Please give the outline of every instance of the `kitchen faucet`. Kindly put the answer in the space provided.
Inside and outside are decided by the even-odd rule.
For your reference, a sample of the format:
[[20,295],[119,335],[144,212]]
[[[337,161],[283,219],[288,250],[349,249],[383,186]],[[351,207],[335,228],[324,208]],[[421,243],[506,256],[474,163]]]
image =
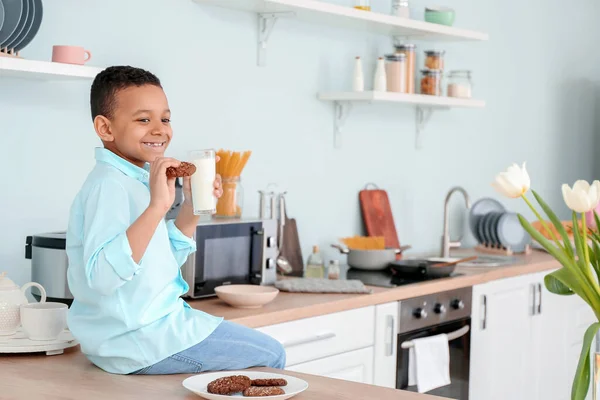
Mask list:
[[455,241],[450,241],[448,213],[449,209],[449,201],[451,197],[454,192],[461,192],[465,199],[465,203],[468,210],[471,206],[469,197],[465,189],[461,187],[452,187],[446,197],[444,204],[444,221],[443,225],[442,248],[442,257],[449,257],[450,249],[453,248],[457,248],[461,246],[462,236]]

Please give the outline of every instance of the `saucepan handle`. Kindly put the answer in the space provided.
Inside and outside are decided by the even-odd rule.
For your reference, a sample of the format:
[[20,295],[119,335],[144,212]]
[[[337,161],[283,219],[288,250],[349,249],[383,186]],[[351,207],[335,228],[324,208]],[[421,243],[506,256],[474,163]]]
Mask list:
[[398,249],[395,249],[395,253],[398,254],[402,253],[402,252],[411,248],[413,247],[410,245],[404,245],[406,246],[402,246]]
[[338,244],[333,244],[330,246],[337,249],[343,254],[347,254],[349,253],[349,249],[347,248],[345,248]]

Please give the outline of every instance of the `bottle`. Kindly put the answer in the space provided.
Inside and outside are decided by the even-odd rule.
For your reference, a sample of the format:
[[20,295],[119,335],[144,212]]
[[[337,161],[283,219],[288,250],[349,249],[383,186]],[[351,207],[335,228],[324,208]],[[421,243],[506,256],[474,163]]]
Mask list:
[[333,280],[339,279],[340,275],[340,271],[339,262],[338,260],[330,260],[327,273],[328,277],[328,279]]
[[319,251],[319,247],[316,245],[314,245],[312,254],[310,254],[307,260],[306,268],[305,273],[305,277],[310,278],[323,278],[324,276],[325,268],[323,259]]
[[384,59],[380,56],[377,61],[376,71],[374,78],[374,91],[386,91],[387,83]]
[[354,71],[353,78],[353,91],[357,92],[361,92],[364,91],[364,79],[363,75],[362,62],[361,58],[358,55],[355,59]]
[[398,17],[406,18],[410,18],[410,13],[409,4],[407,0],[392,0],[391,15]]

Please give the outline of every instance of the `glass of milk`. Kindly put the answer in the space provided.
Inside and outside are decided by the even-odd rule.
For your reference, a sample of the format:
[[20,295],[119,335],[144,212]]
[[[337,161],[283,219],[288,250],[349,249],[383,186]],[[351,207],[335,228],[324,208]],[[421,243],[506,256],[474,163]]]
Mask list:
[[213,194],[214,190],[214,183],[216,175],[216,161],[215,159],[216,153],[214,149],[207,149],[203,150],[194,150],[189,153],[189,160],[196,166],[196,171],[191,177],[192,202],[194,215],[211,215],[216,213],[216,199]]

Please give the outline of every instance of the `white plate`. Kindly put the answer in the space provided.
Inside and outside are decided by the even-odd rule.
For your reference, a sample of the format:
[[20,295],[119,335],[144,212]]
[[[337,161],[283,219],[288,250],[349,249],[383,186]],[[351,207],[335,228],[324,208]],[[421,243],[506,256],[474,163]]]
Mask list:
[[186,379],[182,383],[185,388],[206,399],[211,400],[221,400],[235,398],[247,398],[240,393],[236,393],[232,395],[222,395],[212,394],[207,392],[207,385],[214,380],[223,377],[235,375],[243,375],[247,376],[251,379],[285,379],[288,385],[280,387],[286,392],[282,395],[256,397],[262,399],[279,399],[281,400],[290,398],[304,391],[308,388],[308,383],[301,379],[292,376],[273,373],[254,371],[224,371],[201,374],[190,377]]

